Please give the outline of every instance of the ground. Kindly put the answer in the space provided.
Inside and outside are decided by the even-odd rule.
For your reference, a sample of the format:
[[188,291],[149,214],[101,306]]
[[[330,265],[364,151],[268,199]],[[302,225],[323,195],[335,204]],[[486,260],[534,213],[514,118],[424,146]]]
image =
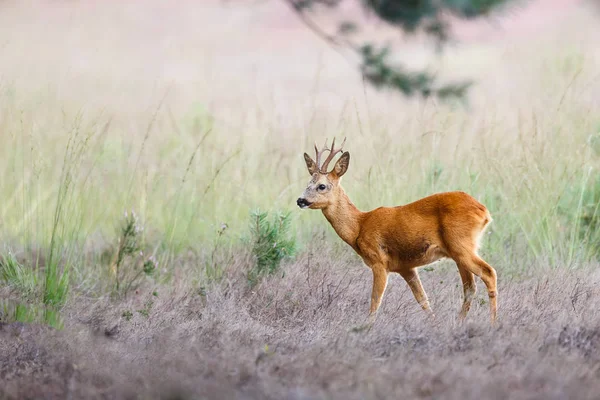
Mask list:
[[[500,270],[499,325],[491,328],[484,293],[479,293],[475,307],[464,325],[456,321],[460,303],[459,279],[451,263],[421,275],[437,312],[436,321],[427,320],[401,278],[392,278],[379,318],[370,331],[353,332],[367,314],[370,279],[369,270],[355,261],[348,264],[326,261],[310,265],[307,257],[289,266],[284,277],[271,277],[252,291],[240,289],[242,276],[233,272],[225,285],[211,287],[204,293],[141,293],[121,302],[86,300],[67,305],[65,330],[15,322],[0,326],[0,373],[2,398],[83,398],[330,399],[430,398],[461,399],[596,399],[600,390],[600,273],[539,270],[518,281],[503,279]],[[147,316],[141,311],[153,300]],[[131,318],[124,317],[126,309],[132,312]]]

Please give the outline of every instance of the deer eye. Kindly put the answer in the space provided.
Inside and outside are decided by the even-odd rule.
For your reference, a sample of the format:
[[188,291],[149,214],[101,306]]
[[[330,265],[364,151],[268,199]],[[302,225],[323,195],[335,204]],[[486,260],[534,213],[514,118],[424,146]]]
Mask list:
[[321,184],[316,188],[320,191],[322,191],[326,189],[326,185],[322,184]]

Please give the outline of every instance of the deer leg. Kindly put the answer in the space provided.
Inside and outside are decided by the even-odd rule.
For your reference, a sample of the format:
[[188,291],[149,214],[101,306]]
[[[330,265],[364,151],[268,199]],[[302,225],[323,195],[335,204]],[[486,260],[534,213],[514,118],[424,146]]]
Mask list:
[[382,265],[372,266],[373,276],[373,282],[371,300],[369,316],[371,320],[374,318],[380,306],[383,295],[387,286],[388,280],[388,272]]
[[379,264],[371,267],[373,272],[373,282],[371,299],[370,310],[365,324],[353,328],[352,331],[357,332],[365,330],[370,330],[376,320],[377,312],[381,303],[382,298],[388,283],[388,272],[384,266]]
[[459,314],[459,319],[464,321],[469,311],[471,306],[471,302],[476,292],[476,283],[474,278],[474,274],[465,267],[460,264],[457,264],[463,286],[463,302],[461,310]]
[[463,265],[465,267],[471,272],[481,278],[487,288],[490,305],[490,315],[492,324],[496,322],[497,308],[497,274],[494,268],[478,256],[475,254],[470,254],[459,258],[457,264]]
[[417,269],[411,269],[407,271],[400,272],[400,275],[404,278],[411,290],[416,300],[422,308],[429,316],[434,317],[434,315],[429,303],[427,295],[423,288],[422,283],[419,277]]

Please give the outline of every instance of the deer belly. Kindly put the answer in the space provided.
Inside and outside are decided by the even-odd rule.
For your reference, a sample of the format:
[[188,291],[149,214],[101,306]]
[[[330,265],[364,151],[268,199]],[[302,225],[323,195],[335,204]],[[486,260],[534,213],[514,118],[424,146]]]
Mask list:
[[416,246],[407,246],[395,252],[395,258],[397,262],[397,268],[402,269],[409,268],[413,268],[432,263],[447,256],[445,252],[438,245],[424,242]]

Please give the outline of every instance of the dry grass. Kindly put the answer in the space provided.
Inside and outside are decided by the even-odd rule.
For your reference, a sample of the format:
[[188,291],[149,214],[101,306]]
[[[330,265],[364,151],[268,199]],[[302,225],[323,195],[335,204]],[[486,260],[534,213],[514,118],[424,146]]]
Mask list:
[[[4,325],[0,332],[2,398],[115,398],[364,399],[395,398],[496,399],[594,399],[600,391],[599,375],[600,359],[600,273],[546,271],[524,280],[500,279],[500,319],[498,328],[490,328],[485,293],[480,293],[467,323],[460,325],[456,319],[460,304],[460,281],[453,265],[442,265],[437,271],[422,274],[438,316],[435,322],[428,322],[403,281],[393,277],[378,320],[370,332],[353,333],[352,328],[363,321],[368,305],[370,273],[355,260],[322,261],[325,257],[334,259],[335,252],[315,248],[313,257],[304,257],[286,268],[286,276],[269,278],[251,292],[245,289],[243,273],[229,270],[226,283],[208,288],[205,295],[164,287],[157,298],[145,291],[124,302],[79,300],[66,306],[67,326],[60,332],[34,326]],[[155,301],[146,317],[138,312],[150,300]],[[130,320],[122,316],[127,309],[134,313]]]

